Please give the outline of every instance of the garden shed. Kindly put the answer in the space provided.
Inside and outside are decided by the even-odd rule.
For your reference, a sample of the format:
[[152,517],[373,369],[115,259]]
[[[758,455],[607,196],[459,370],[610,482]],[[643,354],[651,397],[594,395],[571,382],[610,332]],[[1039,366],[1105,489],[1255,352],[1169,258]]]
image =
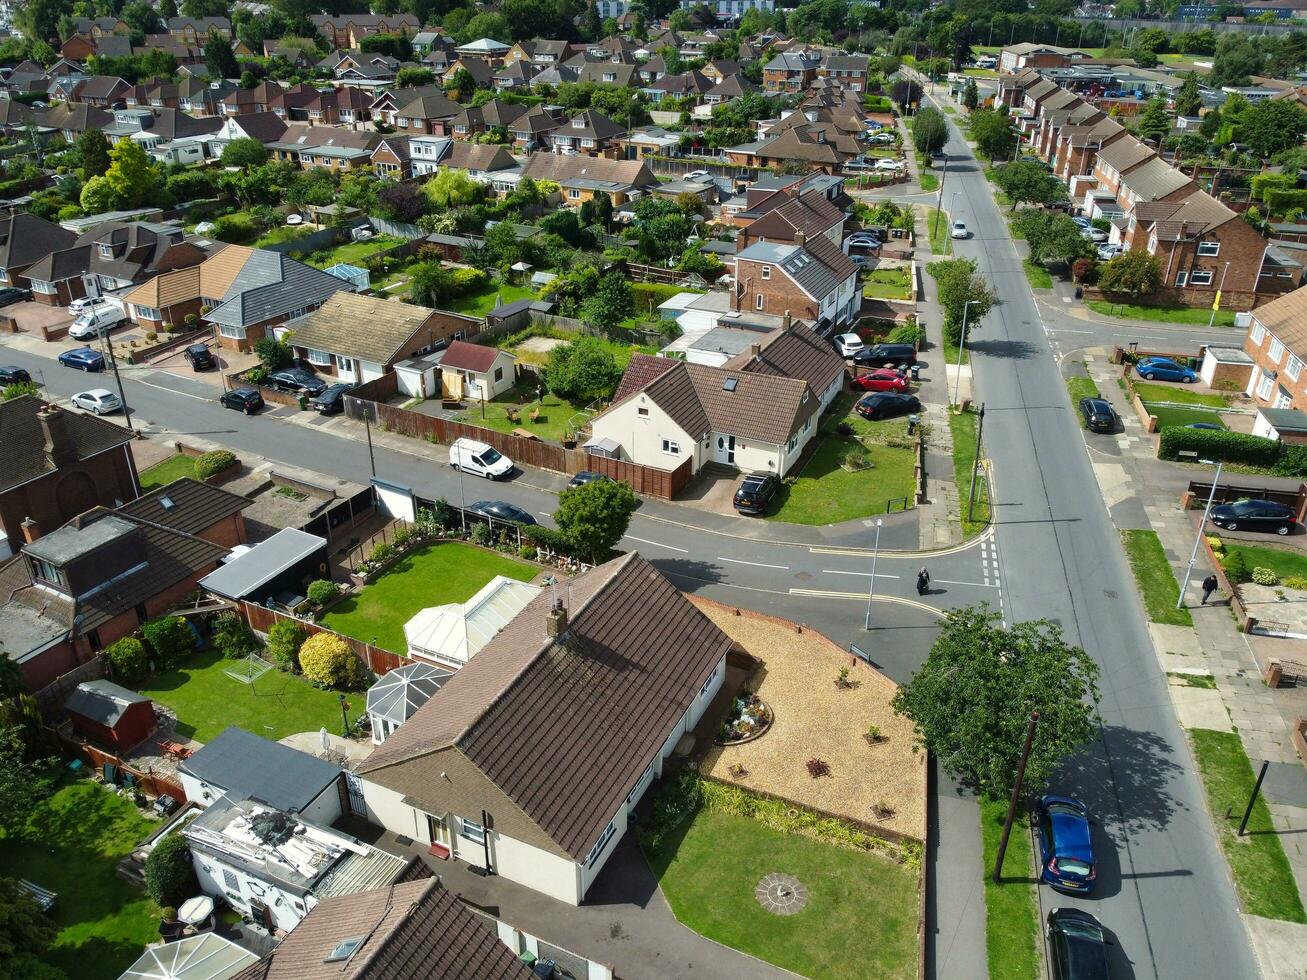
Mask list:
[[367,691],[367,714],[371,723],[373,744],[380,744],[424,704],[452,676],[452,672],[427,663],[415,663],[390,671],[379,680]]
[[456,340],[442,353],[441,370],[445,380],[445,387],[452,389],[458,387],[448,379],[452,375],[461,377],[463,389],[467,392],[468,397],[479,400],[492,400],[512,388],[515,382],[515,356],[510,352],[497,348]]
[[236,600],[246,599],[267,606],[278,605],[291,608],[302,602],[311,580],[330,578],[327,540],[295,528],[283,528],[269,538],[225,563],[198,582],[200,588],[227,599]]
[[138,745],[150,736],[156,725],[152,701],[147,697],[107,680],[96,680],[80,683],[66,701],[65,707],[75,730],[96,744],[125,751]]

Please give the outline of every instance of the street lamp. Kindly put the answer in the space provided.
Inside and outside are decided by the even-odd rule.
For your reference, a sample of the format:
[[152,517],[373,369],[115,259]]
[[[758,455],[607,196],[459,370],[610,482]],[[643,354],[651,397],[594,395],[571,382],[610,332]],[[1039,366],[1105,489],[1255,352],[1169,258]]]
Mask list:
[[880,531],[883,523],[882,519],[877,519],[875,523],[876,532],[866,612],[864,622],[864,629],[869,631],[870,625],[872,602],[874,595],[874,582],[878,556]]
[[1213,505],[1215,493],[1222,475],[1223,461],[1217,463],[1216,472],[1209,493],[1202,520],[1199,525],[1184,579],[1177,600],[1176,609],[1183,608],[1186,594],[1196,560],[1198,549]]
[[960,390],[960,381],[962,369],[962,362],[965,346],[969,308],[971,305],[981,302],[980,300],[967,300],[964,305],[964,314],[959,344],[959,351],[956,372],[954,396],[952,404],[956,405],[960,403],[958,399]]
[[1208,328],[1213,327],[1215,315],[1219,306],[1220,298],[1226,276],[1230,263],[1228,260],[1224,266],[1216,295],[1213,300],[1211,312],[1209,319]]

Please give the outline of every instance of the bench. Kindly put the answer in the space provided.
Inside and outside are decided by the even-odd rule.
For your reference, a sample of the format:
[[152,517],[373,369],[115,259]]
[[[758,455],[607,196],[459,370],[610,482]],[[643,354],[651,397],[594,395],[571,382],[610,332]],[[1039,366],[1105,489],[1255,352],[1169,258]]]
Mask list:
[[512,435],[531,440],[538,440],[539,437],[534,433],[526,429],[520,427],[514,428]]
[[32,896],[42,910],[48,912],[55,906],[58,897],[56,893],[43,888],[27,880],[19,879],[20,888]]

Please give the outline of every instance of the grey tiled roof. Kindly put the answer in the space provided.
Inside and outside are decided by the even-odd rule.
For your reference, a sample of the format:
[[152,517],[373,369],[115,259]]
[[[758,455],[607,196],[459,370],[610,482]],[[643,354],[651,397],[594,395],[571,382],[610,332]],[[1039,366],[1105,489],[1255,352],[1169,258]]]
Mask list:
[[345,287],[344,283],[334,276],[281,254],[264,250],[256,250],[237,275],[221,304],[210,311],[206,319],[220,325],[241,327],[264,322],[309,306],[320,304]]

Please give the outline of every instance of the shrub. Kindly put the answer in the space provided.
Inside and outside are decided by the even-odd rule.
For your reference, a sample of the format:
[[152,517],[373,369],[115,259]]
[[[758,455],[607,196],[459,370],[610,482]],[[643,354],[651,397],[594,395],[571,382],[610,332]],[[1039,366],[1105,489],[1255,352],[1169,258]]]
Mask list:
[[905,323],[897,326],[887,334],[886,342],[891,343],[910,344],[917,345],[925,340],[925,332],[923,328],[914,323]]
[[278,620],[267,632],[267,652],[279,670],[290,672],[299,670],[298,653],[305,639],[305,632],[296,622],[289,620]]
[[873,743],[877,743],[886,740],[881,729],[876,724],[870,724],[865,736],[868,741]]
[[213,629],[213,644],[229,658],[244,658],[258,651],[258,642],[253,631],[242,617],[228,611],[216,618]]
[[1223,540],[1217,535],[1206,535],[1205,539],[1208,545],[1216,556],[1224,555],[1225,545]]
[[244,379],[251,384],[260,384],[265,381],[270,371],[261,365],[257,365],[249,369],[245,372]]
[[156,669],[167,670],[175,666],[178,660],[193,650],[195,646],[195,636],[190,627],[181,617],[169,616],[147,622],[140,628],[154,655]]
[[358,660],[353,651],[340,636],[327,632],[322,632],[308,638],[299,648],[299,663],[304,676],[319,686],[349,689],[357,688],[364,677]]
[[1291,189],[1268,189],[1263,196],[1269,214],[1283,214],[1292,208],[1307,208],[1307,190]]
[[384,542],[375,547],[370,556],[369,561],[374,565],[378,565],[387,561],[395,554],[394,545]]
[[1281,443],[1280,456],[1273,468],[1277,475],[1296,477],[1302,477],[1307,476],[1307,445],[1293,445]]
[[473,525],[471,532],[471,538],[474,543],[484,546],[490,546],[493,541],[493,534],[488,523],[477,523]]
[[1231,462],[1255,466],[1270,467],[1275,464],[1280,452],[1280,445],[1273,440],[1236,432],[1194,429],[1183,427],[1167,427],[1162,430],[1158,455],[1162,459],[1179,459],[1181,452],[1196,453],[1196,459]]
[[40,389],[38,385],[33,382],[16,382],[5,387],[0,395],[0,400],[8,401],[8,400],[28,395],[35,396],[40,396]]
[[1279,578],[1275,571],[1269,568],[1258,566],[1253,568],[1251,575],[1252,581],[1256,584],[1266,586],[1273,586],[1279,583]]
[[289,345],[284,342],[271,337],[266,337],[254,343],[254,351],[260,360],[262,366],[268,371],[273,371],[281,369],[290,365],[293,359],[293,351]]
[[237,457],[230,450],[214,450],[203,454],[197,458],[195,466],[196,479],[205,480],[212,476],[224,471],[237,463]]
[[174,906],[198,890],[190,851],[186,841],[179,833],[171,833],[156,844],[146,859],[144,867],[145,888],[150,897],[160,906]]
[[332,580],[315,580],[308,585],[307,594],[308,599],[316,605],[321,606],[335,599],[340,593],[339,586]]
[[1282,584],[1288,588],[1296,590],[1307,590],[1307,576],[1289,576],[1283,580]]
[[830,775],[830,767],[827,762],[819,758],[811,758],[805,764],[809,775],[814,778]]
[[134,684],[144,679],[148,668],[148,662],[144,643],[133,637],[123,637],[110,645],[104,651],[111,665],[114,679],[119,683]]
[[850,669],[848,666],[841,666],[838,671],[836,682],[836,686],[842,689],[850,687],[849,681]]
[[393,532],[392,539],[393,545],[397,548],[401,548],[407,544],[413,539],[415,532],[411,526],[400,526]]
[[236,213],[217,218],[214,222],[213,236],[221,241],[232,244],[242,244],[251,242],[259,236],[262,227],[250,215]]
[[1228,554],[1222,563],[1225,572],[1230,582],[1235,585],[1245,582],[1249,580],[1249,571],[1243,554],[1239,551],[1235,551]]
[[1085,257],[1075,259],[1070,268],[1074,282],[1091,285],[1097,280],[1098,264],[1094,259]]
[[518,557],[527,561],[535,561],[538,552],[534,546],[527,544],[518,549]]

